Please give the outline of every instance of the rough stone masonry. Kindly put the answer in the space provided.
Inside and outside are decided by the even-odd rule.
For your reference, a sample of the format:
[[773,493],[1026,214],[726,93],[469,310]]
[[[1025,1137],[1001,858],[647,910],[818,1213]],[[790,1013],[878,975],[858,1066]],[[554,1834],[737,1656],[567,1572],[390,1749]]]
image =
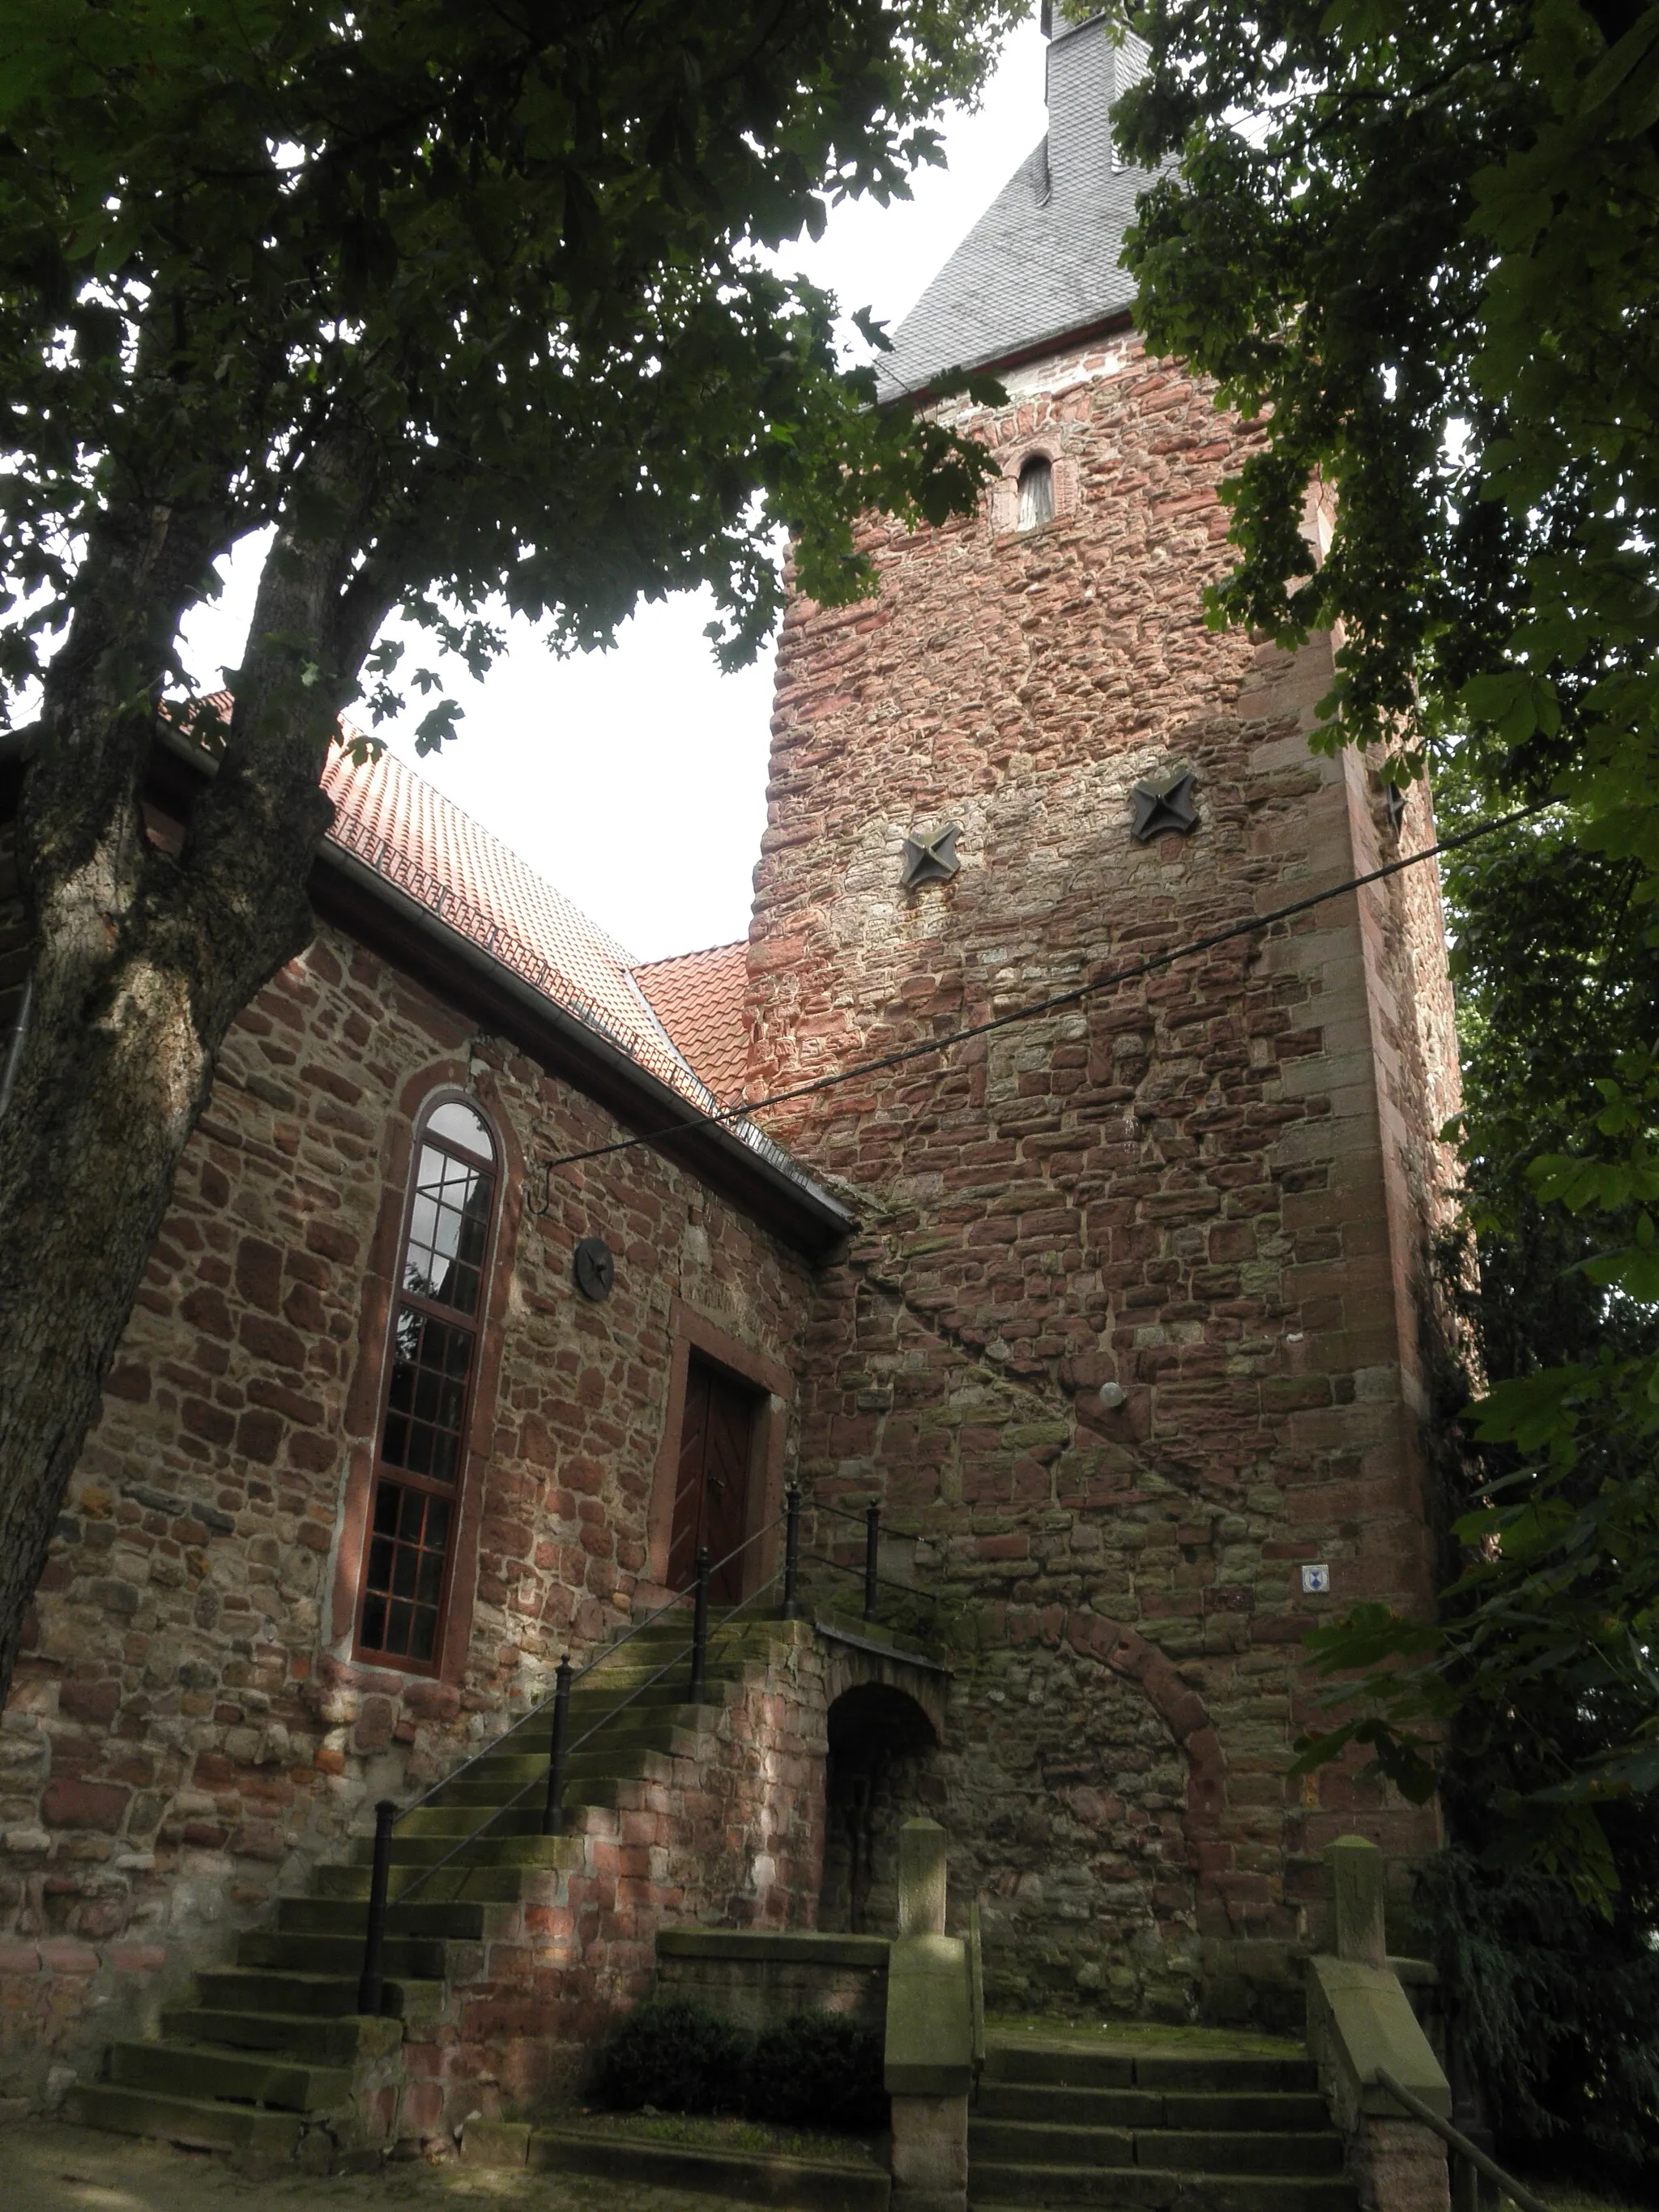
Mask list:
[[[778,1112],[777,1134],[849,1196],[864,1232],[823,1287],[808,1345],[800,1464],[821,1498],[883,1499],[895,1569],[952,1596],[976,1657],[959,1669],[948,1746],[926,1778],[929,1805],[951,1831],[963,1898],[981,1890],[995,1999],[1224,2016],[1293,2014],[1300,1995],[1274,1987],[1319,1899],[1318,1850],[1340,1827],[1409,1855],[1431,1844],[1434,1820],[1334,1772],[1301,1790],[1284,1772],[1310,1705],[1297,1644],[1312,1621],[1361,1597],[1419,1606],[1428,1592],[1421,1419],[1425,1246],[1448,1174],[1435,1134],[1455,1106],[1455,1061],[1437,884],[1426,867],[1036,1022],[854,1080]],[[1201,592],[1228,564],[1218,486],[1254,434],[1125,329],[1009,371],[1007,406],[948,410],[995,456],[1001,479],[978,519],[939,528],[866,527],[880,597],[844,611],[794,603],[779,649],[769,809],[749,951],[751,1097],[878,1059],[1345,879],[1433,836],[1420,788],[1395,836],[1378,781],[1358,759],[1313,757],[1306,737],[1332,670],[1324,643],[1296,656],[1205,627]],[[1134,841],[1133,786],[1191,769],[1198,827]],[[952,825],[960,872],[904,890],[903,842]],[[1022,531],[1013,487],[1034,459],[1052,470],[1054,519]],[[1329,1566],[1328,1597],[1303,1595],[1302,1565]]]
[[[943,1603],[955,1669],[943,1723],[868,1759],[795,1684],[749,1727],[757,1778],[733,1780],[699,1868],[691,1776],[675,1778],[595,1842],[590,1894],[554,1893],[519,1963],[450,1990],[446,2039],[410,2061],[431,2118],[484,2063],[528,2089],[576,1949],[595,1946],[581,2034],[643,1986],[654,1924],[676,1915],[801,1927],[890,1913],[898,1826],[924,1810],[950,1832],[954,1915],[981,1896],[994,2004],[1294,2023],[1302,1999],[1290,1966],[1319,1931],[1322,1848],[1340,1832],[1376,1840],[1397,1867],[1434,1844],[1435,1820],[1338,1771],[1290,1784],[1287,1753],[1312,1709],[1297,1641],[1311,1622],[1360,1598],[1428,1602],[1423,1349],[1434,1328],[1423,1264],[1449,1173],[1435,1135],[1456,1105],[1455,1045],[1436,878],[1426,866],[994,1036],[847,1080],[769,1115],[770,1130],[844,1199],[859,1228],[842,1256],[778,1231],[777,1196],[644,1146],[546,1177],[546,1161],[615,1139],[621,1076],[593,1090],[597,1032],[547,993],[534,1017],[482,933],[463,943],[450,920],[338,854],[319,939],[249,1007],[229,1042],[64,1512],[0,1738],[0,2087],[31,2095],[134,2032],[348,1838],[377,1796],[408,1801],[546,1692],[560,1650],[586,1653],[661,1593],[691,1351],[757,1394],[757,1521],[796,1473],[822,1505],[883,1505],[885,1572]],[[747,1095],[851,1070],[1343,881],[1432,837],[1420,788],[1396,825],[1366,763],[1308,750],[1331,659],[1206,629],[1201,593],[1228,564],[1219,483],[1255,435],[1128,330],[1110,215],[1132,204],[1102,121],[1110,76],[1098,21],[1051,47],[1051,131],[899,334],[897,404],[927,404],[926,349],[996,368],[1006,404],[944,403],[999,469],[980,514],[939,529],[865,526],[880,596],[836,612],[794,600],[780,643],[768,817],[746,957]],[[422,1673],[365,1658],[353,1639],[412,1150],[434,1097],[467,1098],[494,1131],[500,1188],[441,1663]],[[1136,839],[1137,796],[1185,775],[1194,817]],[[599,1231],[615,1255],[615,1290],[594,1304],[571,1280],[574,1247]],[[906,850],[946,855],[905,888]],[[818,1514],[811,1547],[858,1540]],[[364,817],[360,855],[392,842]]]

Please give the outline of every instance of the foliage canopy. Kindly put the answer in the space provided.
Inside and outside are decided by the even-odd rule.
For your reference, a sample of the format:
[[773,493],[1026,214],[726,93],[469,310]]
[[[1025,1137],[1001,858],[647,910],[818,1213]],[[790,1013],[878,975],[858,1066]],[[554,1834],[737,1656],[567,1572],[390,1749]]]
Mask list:
[[[743,660],[768,633],[781,596],[775,535],[793,532],[803,587],[833,602],[866,587],[853,525],[872,506],[915,520],[972,507],[986,457],[933,424],[874,408],[872,372],[845,366],[825,295],[780,276],[767,257],[846,192],[892,196],[937,149],[933,112],[976,87],[1018,0],[739,0],[717,9],[612,0],[0,0],[0,693],[39,692],[40,714],[6,757],[24,761],[15,847],[31,959],[0,1129],[0,1692],[3,1694],[47,1544],[230,1022],[313,932],[305,885],[329,811],[319,780],[342,709],[366,690],[373,717],[400,705],[398,610],[478,671],[501,647],[494,599],[540,623],[556,647],[602,644],[641,597],[708,586],[721,656]],[[143,805],[185,615],[216,586],[216,561],[256,531],[270,532],[228,730],[199,718],[220,753],[174,854],[149,836]],[[440,744],[456,718],[440,697],[416,736]]]
[[[1358,1738],[1413,1796],[1431,1789],[1443,1732],[1530,1710],[1539,1724],[1505,1772],[1510,1832],[1605,1905],[1616,1875],[1598,1804],[1659,1786],[1659,1683],[1650,1659],[1659,1615],[1659,1339],[1647,1320],[1659,1293],[1659,1065],[1645,981],[1659,883],[1659,442],[1655,437],[1659,293],[1659,5],[1600,0],[1159,0],[1113,12],[1149,42],[1150,72],[1115,110],[1131,158],[1160,169],[1127,245],[1148,339],[1217,379],[1220,402],[1267,418],[1264,441],[1229,487],[1237,566],[1211,598],[1212,619],[1256,624],[1287,646],[1340,625],[1336,678],[1316,743],[1381,747],[1391,778],[1457,752],[1462,804],[1477,814],[1555,793],[1560,814],[1467,867],[1510,872],[1507,895],[1466,879],[1465,1011],[1473,963],[1486,963],[1464,1155],[1486,1280],[1547,1265],[1552,1285],[1503,1344],[1492,1303],[1486,1389],[1473,1414],[1474,1483],[1455,1503],[1454,1583],[1431,1626],[1363,1607],[1318,1641],[1327,1668],[1366,1670],[1367,1710],[1308,1747],[1315,1761]],[[1599,982],[1553,935],[1589,871],[1618,884]],[[1334,493],[1334,535],[1316,564],[1301,528],[1310,482]],[[1481,1178],[1501,1154],[1502,1206]]]
[[270,522],[331,527],[341,503],[307,467],[328,438],[349,437],[362,598],[386,596],[477,659],[494,642],[481,623],[440,619],[440,604],[473,614],[492,592],[577,647],[605,640],[640,594],[710,585],[729,658],[751,654],[776,613],[775,528],[798,532],[805,587],[830,599],[863,587],[850,523],[870,503],[937,518],[973,493],[973,458],[930,428],[870,410],[871,379],[838,361],[826,296],[774,274],[762,251],[822,223],[826,203],[849,192],[890,198],[938,147],[929,115],[948,97],[970,94],[1012,14],[1012,0],[864,0],[692,11],[664,4],[469,7],[456,0],[367,0],[347,13],[312,1],[4,0],[0,18],[0,359],[9,402],[0,562],[15,592],[0,639],[0,673],[13,687],[39,673],[39,643],[74,605],[88,526],[124,496],[204,513],[204,556]]

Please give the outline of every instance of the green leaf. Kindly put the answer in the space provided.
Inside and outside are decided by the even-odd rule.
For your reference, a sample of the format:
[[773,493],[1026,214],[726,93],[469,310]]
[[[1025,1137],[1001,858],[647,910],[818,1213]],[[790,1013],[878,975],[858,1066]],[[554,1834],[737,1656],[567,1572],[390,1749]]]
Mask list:
[[1640,61],[1659,43],[1659,5],[1647,7],[1633,25],[1610,48],[1586,78],[1580,94],[1577,109],[1581,114],[1590,115],[1613,96]]

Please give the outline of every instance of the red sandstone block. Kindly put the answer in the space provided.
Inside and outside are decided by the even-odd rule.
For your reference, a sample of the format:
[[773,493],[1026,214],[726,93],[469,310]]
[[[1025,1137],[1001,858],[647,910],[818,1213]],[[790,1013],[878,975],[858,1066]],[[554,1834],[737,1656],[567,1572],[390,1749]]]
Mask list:
[[288,1323],[258,1314],[244,1314],[237,1332],[241,1344],[254,1355],[280,1367],[297,1370],[304,1369],[307,1357],[306,1340]]
[[349,1230],[332,1221],[313,1218],[307,1222],[305,1233],[306,1246],[310,1251],[347,1266],[356,1265],[361,1249],[358,1237]]
[[252,1820],[242,1823],[232,1835],[230,1847],[236,1855],[274,1863],[280,1862],[285,1855],[287,1847],[283,1830],[270,1822]]
[[167,1952],[164,1945],[131,1942],[112,1943],[105,1951],[105,1961],[118,1972],[134,1973],[149,1973],[161,1971],[167,1964]]
[[139,1364],[126,1362],[113,1367],[106,1380],[105,1389],[109,1394],[131,1402],[142,1404],[149,1401],[151,1391],[151,1379],[149,1370]]
[[234,1419],[231,1414],[197,1397],[186,1397],[180,1407],[180,1425],[188,1434],[200,1437],[206,1443],[225,1446],[230,1445],[234,1434]]
[[107,1783],[55,1778],[46,1784],[41,1801],[42,1818],[48,1827],[95,1830],[112,1833],[118,1830],[131,1793],[126,1786]]
[[981,1537],[975,1540],[973,1547],[975,1555],[988,1560],[1024,1560],[1030,1555],[1030,1539],[1024,1534],[1012,1534]]
[[238,1246],[235,1264],[235,1278],[238,1292],[244,1300],[272,1314],[279,1309],[283,1255],[276,1247],[256,1237],[244,1237]]
[[121,1686],[114,1680],[92,1682],[67,1679],[59,1689],[59,1711],[89,1726],[107,1728],[113,1720],[119,1704]]
[[39,1946],[33,1943],[12,1940],[0,1940],[0,1975],[38,1974],[43,1968]]
[[74,1975],[96,1973],[100,1963],[98,1952],[93,1946],[65,1939],[48,1939],[41,1942],[39,1948],[41,1970],[47,1972]]

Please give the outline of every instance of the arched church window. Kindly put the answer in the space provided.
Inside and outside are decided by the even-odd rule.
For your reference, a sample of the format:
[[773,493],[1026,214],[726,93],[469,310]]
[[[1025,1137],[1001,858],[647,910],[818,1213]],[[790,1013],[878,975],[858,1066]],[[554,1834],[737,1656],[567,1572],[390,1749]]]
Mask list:
[[429,1110],[417,1134],[380,1415],[368,1540],[358,1611],[357,1650],[364,1656],[422,1670],[436,1667],[441,1652],[482,1330],[499,1177],[495,1142],[472,1104],[453,1097]]
[[1046,457],[1036,456],[1027,460],[1020,471],[1018,480],[1018,527],[1024,531],[1052,520],[1054,514],[1054,484],[1052,464]]

